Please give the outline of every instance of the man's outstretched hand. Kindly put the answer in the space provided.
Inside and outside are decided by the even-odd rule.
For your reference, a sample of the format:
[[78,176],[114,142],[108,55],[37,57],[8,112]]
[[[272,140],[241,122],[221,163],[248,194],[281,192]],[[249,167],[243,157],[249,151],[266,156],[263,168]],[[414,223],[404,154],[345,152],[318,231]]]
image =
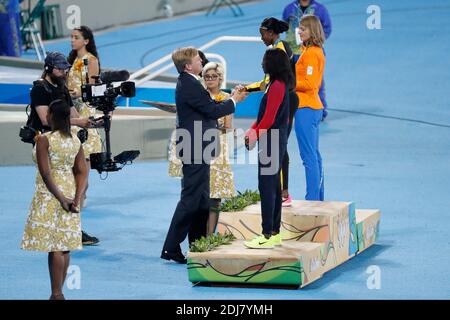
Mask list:
[[236,88],[232,91],[231,95],[231,99],[232,97],[236,103],[238,103],[242,101],[247,97],[249,93],[244,91],[241,91]]

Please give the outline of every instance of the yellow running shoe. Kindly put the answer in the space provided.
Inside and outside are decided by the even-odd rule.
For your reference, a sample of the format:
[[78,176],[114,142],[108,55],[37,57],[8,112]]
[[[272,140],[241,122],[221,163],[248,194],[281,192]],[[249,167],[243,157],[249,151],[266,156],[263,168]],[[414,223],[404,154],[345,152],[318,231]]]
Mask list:
[[275,246],[281,246],[282,244],[282,238],[280,233],[279,233],[275,235],[270,236],[272,237],[270,238]]
[[244,245],[249,248],[254,249],[272,249],[274,248],[274,244],[272,240],[273,237],[268,238],[270,239],[264,238],[266,237],[262,235],[252,239],[254,240],[244,242]]

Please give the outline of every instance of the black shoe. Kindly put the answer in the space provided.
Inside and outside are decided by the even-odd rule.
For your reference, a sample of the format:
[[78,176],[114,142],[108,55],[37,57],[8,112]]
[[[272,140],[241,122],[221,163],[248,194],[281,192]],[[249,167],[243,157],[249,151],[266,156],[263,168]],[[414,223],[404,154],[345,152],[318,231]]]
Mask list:
[[99,243],[99,239],[95,237],[91,236],[85,232],[83,230],[82,232],[82,244],[85,245],[94,245]]
[[178,263],[183,264],[187,264],[187,260],[185,256],[180,252],[176,253],[165,251],[163,251],[161,255],[161,258],[167,260],[172,260]]

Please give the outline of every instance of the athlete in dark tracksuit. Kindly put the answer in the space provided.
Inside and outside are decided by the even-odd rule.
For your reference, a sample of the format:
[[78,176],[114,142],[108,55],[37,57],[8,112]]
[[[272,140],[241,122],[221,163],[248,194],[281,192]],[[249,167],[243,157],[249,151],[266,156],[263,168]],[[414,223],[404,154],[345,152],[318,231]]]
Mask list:
[[254,145],[258,139],[258,187],[261,198],[262,235],[244,244],[250,248],[273,248],[274,245],[281,245],[280,231],[282,202],[280,174],[283,159],[285,155],[287,144],[289,109],[289,88],[280,79],[269,83],[268,88],[261,101],[257,119],[250,129],[246,133],[247,145]]
[[[287,145],[288,122],[289,112],[289,90],[284,83],[277,80],[270,84],[268,91],[263,97],[260,106],[257,119],[252,128],[256,130],[257,134],[263,130],[267,130],[264,138],[259,133],[258,154],[258,186],[261,198],[261,202],[262,224],[263,234],[279,233],[280,229],[282,202],[281,191],[280,172],[285,154]],[[271,157],[271,161],[265,161]],[[279,130],[277,134],[274,130]]]

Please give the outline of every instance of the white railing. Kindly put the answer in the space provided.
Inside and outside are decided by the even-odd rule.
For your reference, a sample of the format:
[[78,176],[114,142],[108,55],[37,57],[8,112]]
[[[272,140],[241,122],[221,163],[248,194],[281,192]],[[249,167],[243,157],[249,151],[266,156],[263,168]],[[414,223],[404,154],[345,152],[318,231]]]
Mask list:
[[[135,82],[136,87],[144,83],[153,79],[174,66],[171,60],[172,53],[165,56],[141,69],[130,75],[129,80]],[[222,42],[261,42],[260,37],[240,36],[221,36],[197,48],[205,53],[206,57],[218,60],[223,65],[224,69],[224,78],[222,86],[224,88],[226,85],[227,65],[226,61],[223,56],[219,55],[220,54],[206,53],[205,51],[215,45]],[[146,73],[168,62],[169,60],[170,62],[154,72],[150,73],[141,79],[135,80]],[[129,107],[129,97],[126,101],[126,106]]]
[[259,37],[239,36],[221,36],[211,41],[200,47],[199,46],[199,50],[205,51],[211,47],[221,42],[261,42],[261,38]]
[[[142,84],[155,78],[164,72],[174,67],[173,63],[171,62],[168,64],[156,71],[147,75],[139,80],[135,80],[130,77],[131,80],[134,80],[136,86],[138,86]],[[226,61],[222,55],[210,53],[205,53],[206,57],[209,58],[218,60],[224,67],[225,70],[226,70]],[[224,85],[226,82],[226,71],[225,71],[224,78]]]

